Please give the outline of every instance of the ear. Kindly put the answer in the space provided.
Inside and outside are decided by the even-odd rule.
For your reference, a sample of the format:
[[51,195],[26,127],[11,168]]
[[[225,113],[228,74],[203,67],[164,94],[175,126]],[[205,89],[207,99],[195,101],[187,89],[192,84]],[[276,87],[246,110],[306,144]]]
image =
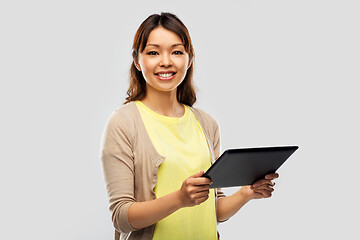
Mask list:
[[140,71],[141,73],[141,68],[137,61],[134,59],[133,58],[133,62],[138,71]]
[[193,62],[193,58],[194,60],[193,56],[190,60],[189,58],[189,64],[188,64],[187,68],[188,70],[191,66]]

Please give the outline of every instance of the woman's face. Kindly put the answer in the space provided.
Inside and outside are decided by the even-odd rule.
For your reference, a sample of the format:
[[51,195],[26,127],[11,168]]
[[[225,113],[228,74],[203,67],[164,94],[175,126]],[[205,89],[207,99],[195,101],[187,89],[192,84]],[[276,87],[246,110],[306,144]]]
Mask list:
[[186,52],[181,40],[178,35],[162,27],[156,27],[150,34],[143,52],[139,53],[138,63],[135,64],[138,70],[141,71],[143,76],[147,83],[147,88],[151,87],[159,91],[176,91],[176,89],[181,83],[186,75],[187,71],[191,64],[188,53]]

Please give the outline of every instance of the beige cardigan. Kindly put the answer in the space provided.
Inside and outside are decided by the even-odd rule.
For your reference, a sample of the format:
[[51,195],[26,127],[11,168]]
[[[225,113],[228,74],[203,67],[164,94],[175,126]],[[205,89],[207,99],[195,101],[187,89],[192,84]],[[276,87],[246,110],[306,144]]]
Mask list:
[[[112,214],[112,220],[115,230],[115,239],[144,240],[151,240],[153,235],[155,225],[150,226],[139,230],[134,229],[129,223],[128,218],[128,209],[131,204],[135,202],[147,201],[155,199],[154,187],[156,187],[158,166],[165,160],[165,157],[160,155],[155,149],[145,128],[135,102],[130,102],[116,109],[108,119],[102,138],[100,156],[102,162],[109,203],[109,208]],[[220,143],[219,129],[216,120],[207,113],[194,107],[189,107],[193,112],[200,123],[206,138],[211,154],[212,163],[219,157]],[[216,201],[221,197],[226,197],[220,189],[215,189]]]

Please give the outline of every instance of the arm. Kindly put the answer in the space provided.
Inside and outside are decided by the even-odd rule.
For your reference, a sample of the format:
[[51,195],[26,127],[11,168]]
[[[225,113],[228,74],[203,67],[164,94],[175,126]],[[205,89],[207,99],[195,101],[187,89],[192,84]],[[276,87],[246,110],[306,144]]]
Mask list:
[[224,221],[228,219],[238,212],[246,203],[253,199],[267,198],[271,197],[273,190],[274,192],[273,186],[276,184],[272,180],[276,179],[278,176],[277,172],[273,174],[266,175],[264,179],[258,181],[250,186],[244,186],[238,191],[232,195],[222,198],[218,200],[216,212],[217,212],[217,218],[219,222]]
[[134,195],[134,157],[131,140],[132,139],[129,125],[129,121],[126,116],[120,112],[115,111],[108,120],[101,140],[101,147],[100,152],[102,163],[104,176],[107,192],[109,204],[109,208],[111,215],[114,228],[119,232],[129,232],[134,230],[128,222],[127,215],[129,206],[136,201]]
[[134,196],[134,181],[135,175],[133,146],[131,137],[132,133],[128,125],[129,121],[125,116],[120,113],[115,112],[109,119],[103,135],[102,142],[101,156],[109,201],[110,205],[109,208],[112,214],[112,220],[114,227],[117,231],[126,233],[144,228],[153,224],[182,207],[181,205],[179,193],[176,192],[155,200],[142,202],[137,202]]
[[250,198],[243,194],[244,193],[240,190],[233,194],[233,195],[222,198],[219,199],[217,205],[216,212],[217,216],[217,220],[218,222],[222,222],[227,220],[240,210],[240,208],[244,206],[247,202],[251,200]]
[[129,222],[133,228],[138,229],[144,228],[153,224],[166,217],[176,211],[182,207],[182,205],[178,191],[172,193],[157,199],[149,201],[141,202],[136,202],[130,205],[128,213]]
[[116,230],[123,233],[139,230],[155,223],[183,207],[193,206],[202,203],[208,198],[209,190],[210,180],[206,178],[202,178],[203,171],[192,176],[185,180],[179,190],[155,200],[140,202],[136,202],[134,195],[134,157],[131,140],[131,133],[127,124],[130,121],[125,121],[126,116],[121,116],[114,114],[109,120],[105,129],[102,140],[101,158],[102,160],[105,179],[112,217],[113,224]]
[[201,176],[203,175],[204,171],[200,171],[200,172],[190,177],[183,182],[182,186],[179,190],[167,195],[157,199],[149,201],[143,202],[137,202],[132,204],[129,208],[128,214],[129,222],[133,228],[138,229],[144,228],[153,224],[154,224],[164,218],[181,208],[194,206],[200,204],[208,199],[209,192],[210,180]]

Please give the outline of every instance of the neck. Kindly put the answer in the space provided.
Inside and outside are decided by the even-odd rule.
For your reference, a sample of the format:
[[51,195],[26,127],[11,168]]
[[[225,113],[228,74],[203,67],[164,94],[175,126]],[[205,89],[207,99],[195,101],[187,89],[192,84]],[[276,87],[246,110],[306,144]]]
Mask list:
[[178,102],[176,95],[176,88],[172,91],[159,91],[154,89],[148,85],[147,88],[147,93],[145,98],[141,100],[145,105],[154,111],[162,115],[172,117],[182,117],[184,113],[184,108],[182,104]]

